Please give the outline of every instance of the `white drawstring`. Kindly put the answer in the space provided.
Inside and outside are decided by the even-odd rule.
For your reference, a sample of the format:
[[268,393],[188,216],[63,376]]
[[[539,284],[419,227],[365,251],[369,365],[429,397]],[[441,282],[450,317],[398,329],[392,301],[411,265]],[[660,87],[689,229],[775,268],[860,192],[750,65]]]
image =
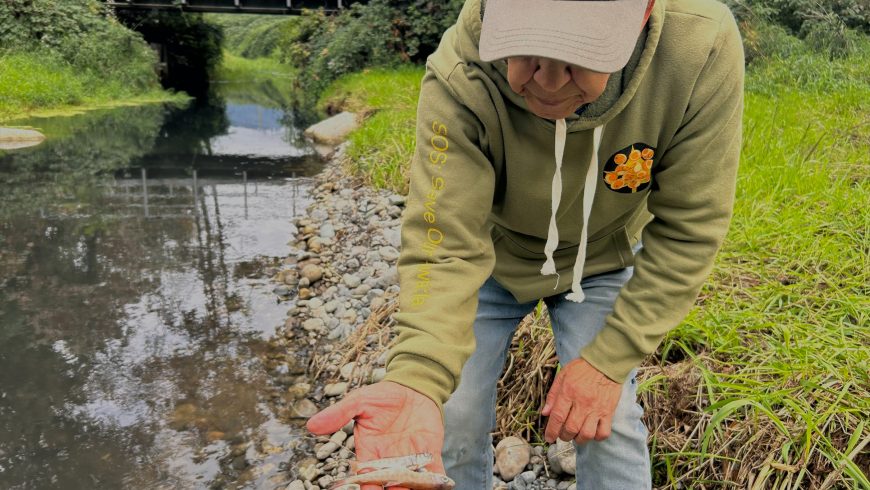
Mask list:
[[[565,299],[580,303],[584,300],[585,296],[580,285],[586,257],[588,234],[588,223],[598,179],[598,153],[603,132],[603,126],[597,126],[593,132],[593,144],[592,153],[584,184],[584,190],[582,207],[583,217],[583,227],[573,270],[572,291]],[[555,153],[556,169],[552,183],[551,206],[551,214],[546,245],[544,250],[546,259],[541,269],[541,275],[557,275],[557,280],[554,289],[558,288],[560,276],[556,270],[553,254],[558,244],[558,230],[556,224],[556,215],[561,198],[562,188],[561,171],[567,131],[565,119],[556,120],[555,141]]]
[[560,119],[556,121],[555,130],[555,157],[556,167],[551,188],[551,215],[549,224],[548,235],[544,251],[546,260],[541,269],[541,275],[551,275],[555,274],[557,278],[555,289],[557,288],[560,277],[556,270],[554,261],[553,254],[558,244],[558,231],[556,223],[556,215],[560,202],[562,190],[561,170],[566,139],[566,123],[564,119]]
[[588,230],[589,216],[590,216],[598,179],[598,153],[603,130],[603,126],[599,126],[594,129],[593,138],[593,147],[592,154],[584,185],[583,206],[583,226],[578,251],[573,270],[572,293],[566,296],[566,299],[579,303],[584,302],[585,296],[580,284],[582,279],[587,250]]

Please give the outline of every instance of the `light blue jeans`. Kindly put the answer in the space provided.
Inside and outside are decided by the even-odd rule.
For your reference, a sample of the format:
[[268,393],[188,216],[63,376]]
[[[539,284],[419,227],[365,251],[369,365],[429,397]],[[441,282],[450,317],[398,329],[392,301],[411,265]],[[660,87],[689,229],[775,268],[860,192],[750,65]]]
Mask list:
[[[463,368],[460,384],[444,407],[445,429],[445,442],[442,454],[447,473],[456,483],[456,490],[488,490],[492,488],[492,431],[495,425],[496,384],[503,371],[507,353],[515,330],[521,320],[536,307],[537,301],[521,304],[491,277],[479,291],[479,303],[474,328],[477,348]],[[647,430],[641,419],[644,410],[637,404],[635,372],[633,370],[625,385],[614,417],[611,436],[602,442],[592,441],[576,446],[576,474],[578,490],[642,490],[651,488],[650,458],[647,443]],[[564,299],[567,293],[544,298],[551,320],[558,358],[563,365],[577,358],[582,347],[591,342],[603,325],[621,288],[633,272],[632,267],[589,277],[581,281],[586,300],[581,304]]]

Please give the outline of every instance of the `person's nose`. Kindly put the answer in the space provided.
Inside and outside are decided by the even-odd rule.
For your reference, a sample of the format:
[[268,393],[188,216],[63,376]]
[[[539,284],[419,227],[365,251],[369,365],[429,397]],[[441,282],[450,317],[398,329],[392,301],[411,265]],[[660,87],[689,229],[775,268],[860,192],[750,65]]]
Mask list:
[[556,92],[571,80],[571,72],[568,64],[563,62],[546,58],[538,58],[538,66],[534,74],[534,78],[537,84],[543,89],[552,92]]

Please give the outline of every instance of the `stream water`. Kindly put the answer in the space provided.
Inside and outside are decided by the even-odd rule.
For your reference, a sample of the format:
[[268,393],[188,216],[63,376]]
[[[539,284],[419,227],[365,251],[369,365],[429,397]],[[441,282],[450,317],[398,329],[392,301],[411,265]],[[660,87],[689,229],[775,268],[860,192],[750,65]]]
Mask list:
[[268,371],[263,361],[270,337],[283,322],[286,310],[273,295],[268,273],[288,252],[287,241],[294,232],[291,220],[308,205],[308,179],[322,166],[270,85],[247,83],[221,85],[213,95],[182,108],[156,105],[88,112],[79,116],[10,122],[42,129],[49,139],[37,147],[0,153],[0,488],[268,488],[267,477],[279,470],[279,460],[256,474],[248,473],[250,441],[267,441],[273,447],[288,447],[304,433],[300,427],[279,420],[268,402]]

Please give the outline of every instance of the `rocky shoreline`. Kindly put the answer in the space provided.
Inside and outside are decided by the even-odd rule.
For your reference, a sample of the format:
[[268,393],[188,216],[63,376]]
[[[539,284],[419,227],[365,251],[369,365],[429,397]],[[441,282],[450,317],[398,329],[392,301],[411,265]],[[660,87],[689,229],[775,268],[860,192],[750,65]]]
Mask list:
[[[281,379],[274,384],[285,392],[273,397],[283,418],[304,419],[344,396],[347,391],[361,385],[381,380],[385,374],[386,352],[399,289],[396,265],[401,245],[400,226],[405,197],[385,191],[377,191],[346,176],[341,168],[342,146],[316,178],[312,191],[314,202],[296,223],[297,235],[291,239],[292,252],[279,270],[274,271],[275,293],[290,306],[286,321],[273,342],[274,350],[293,351],[307,345],[307,374],[301,374],[299,369],[277,367],[272,372]],[[548,450],[515,437],[507,437],[497,444],[493,488],[510,489],[574,489],[573,447],[569,444],[552,445]],[[337,480],[349,474],[354,447],[353,426],[349,424],[331,436],[311,438],[311,444],[297,446],[296,457],[287,463],[290,481],[277,486],[289,490],[316,490],[328,488]]]

